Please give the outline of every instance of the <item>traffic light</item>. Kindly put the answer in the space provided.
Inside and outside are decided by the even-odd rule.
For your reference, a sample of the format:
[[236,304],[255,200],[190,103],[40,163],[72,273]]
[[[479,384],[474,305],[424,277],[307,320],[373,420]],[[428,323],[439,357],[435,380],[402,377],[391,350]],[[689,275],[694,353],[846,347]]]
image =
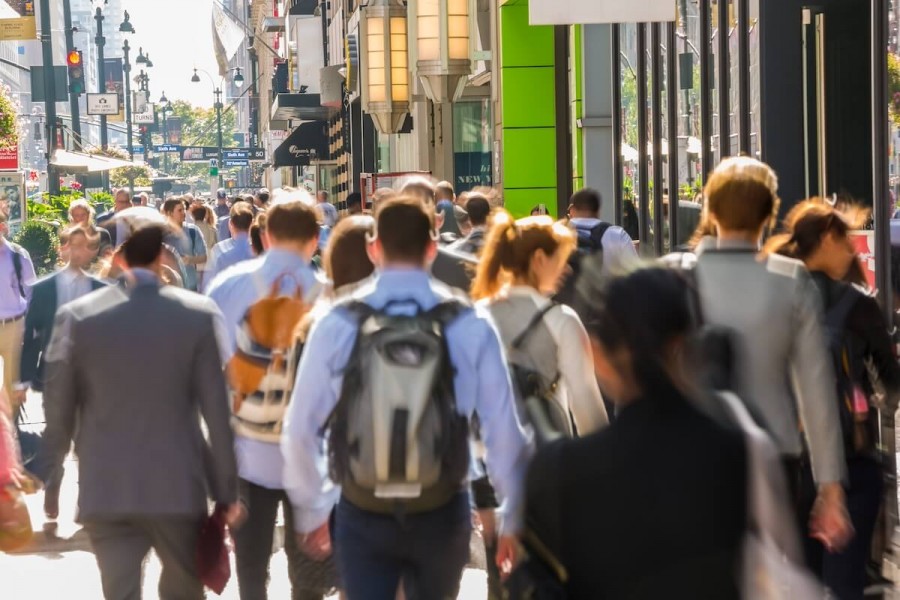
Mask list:
[[70,92],[75,95],[82,95],[85,91],[85,83],[84,68],[82,54],[79,50],[73,49],[68,51],[67,56],[67,62]]

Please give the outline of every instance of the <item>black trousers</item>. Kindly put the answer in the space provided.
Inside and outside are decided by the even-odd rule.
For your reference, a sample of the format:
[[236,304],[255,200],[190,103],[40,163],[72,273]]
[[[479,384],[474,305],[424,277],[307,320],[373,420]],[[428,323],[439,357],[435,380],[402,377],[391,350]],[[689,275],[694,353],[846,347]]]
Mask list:
[[241,479],[241,499],[248,509],[248,518],[239,529],[232,534],[235,546],[237,576],[241,600],[266,600],[269,574],[278,509],[282,508],[285,519],[285,547],[288,563],[288,572],[292,590],[292,600],[320,600],[332,591],[336,581],[335,569],[331,560],[321,563],[313,561],[303,554],[299,548],[294,531],[293,509],[285,491],[262,487]]
[[196,572],[196,551],[203,515],[192,517],[142,517],[101,520],[87,520],[84,525],[92,545],[100,571],[103,591],[106,600],[141,600],[143,562],[152,547],[163,565],[158,589],[160,600],[202,600],[204,596],[203,586]]

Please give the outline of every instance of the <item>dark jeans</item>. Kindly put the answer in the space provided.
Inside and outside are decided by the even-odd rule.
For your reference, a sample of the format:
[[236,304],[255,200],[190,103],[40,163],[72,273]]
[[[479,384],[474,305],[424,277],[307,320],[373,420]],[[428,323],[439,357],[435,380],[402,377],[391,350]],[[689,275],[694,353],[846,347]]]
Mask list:
[[378,514],[361,510],[342,498],[336,511],[335,544],[338,566],[347,596],[352,600],[392,600],[395,596],[402,576],[407,600],[443,600],[457,597],[462,574],[469,557],[469,545],[471,534],[471,513],[468,494],[461,493],[444,507],[431,512],[398,516]]
[[841,600],[861,600],[864,596],[864,591],[866,584],[866,570],[874,529],[882,499],[883,487],[883,475],[881,465],[873,459],[859,457],[848,459],[849,486],[846,491],[847,497],[847,506],[855,534],[845,549],[838,553],[830,553],[820,544],[814,540],[809,541],[807,555],[816,574],[820,574],[823,582]]
[[310,564],[318,565],[301,553],[296,541],[292,507],[285,491],[265,488],[241,479],[241,501],[247,506],[248,518],[232,535],[234,539],[237,575],[241,600],[266,600],[270,560],[272,556],[274,533],[279,505],[283,510],[285,521],[285,547],[288,563],[288,572],[292,590],[292,600],[320,600],[331,590],[331,586],[309,579]]

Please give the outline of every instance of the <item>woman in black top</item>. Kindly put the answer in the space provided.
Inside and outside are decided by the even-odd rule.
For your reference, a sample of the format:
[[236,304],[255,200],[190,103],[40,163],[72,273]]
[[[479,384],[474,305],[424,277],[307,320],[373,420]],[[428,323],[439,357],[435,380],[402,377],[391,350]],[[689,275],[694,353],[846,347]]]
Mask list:
[[900,390],[900,367],[894,354],[886,320],[876,300],[864,289],[846,282],[859,267],[854,247],[848,234],[853,227],[835,208],[820,200],[810,200],[795,206],[785,219],[785,233],[769,241],[768,249],[803,261],[810,271],[823,302],[838,394],[842,430],[849,477],[847,494],[848,508],[856,536],[842,552],[830,553],[813,539],[807,542],[807,556],[811,567],[841,600],[862,599],[866,582],[865,570],[883,491],[883,471],[877,446],[878,424],[875,385],[870,371],[885,393],[882,407],[893,414],[897,409],[897,395]]
[[527,481],[527,525],[567,570],[566,597],[598,599],[739,598],[738,566],[747,517],[747,456],[741,431],[718,423],[696,409],[687,398],[692,395],[685,341],[694,328],[687,285],[680,272],[654,267],[611,282],[604,291],[591,293],[592,308],[585,321],[593,342],[595,369],[605,394],[614,399],[621,413],[609,428],[583,438],[556,442],[542,449],[535,458]]

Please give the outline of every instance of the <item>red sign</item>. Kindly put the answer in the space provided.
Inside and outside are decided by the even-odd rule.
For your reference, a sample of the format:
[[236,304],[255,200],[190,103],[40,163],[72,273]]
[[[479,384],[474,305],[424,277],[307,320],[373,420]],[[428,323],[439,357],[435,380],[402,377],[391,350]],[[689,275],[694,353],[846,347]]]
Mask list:
[[18,148],[8,148],[6,149],[0,149],[0,170],[11,170],[13,171],[18,170]]
[[876,289],[875,256],[875,238],[874,231],[851,231],[850,237],[856,250],[858,258],[860,262],[868,283],[872,289]]

